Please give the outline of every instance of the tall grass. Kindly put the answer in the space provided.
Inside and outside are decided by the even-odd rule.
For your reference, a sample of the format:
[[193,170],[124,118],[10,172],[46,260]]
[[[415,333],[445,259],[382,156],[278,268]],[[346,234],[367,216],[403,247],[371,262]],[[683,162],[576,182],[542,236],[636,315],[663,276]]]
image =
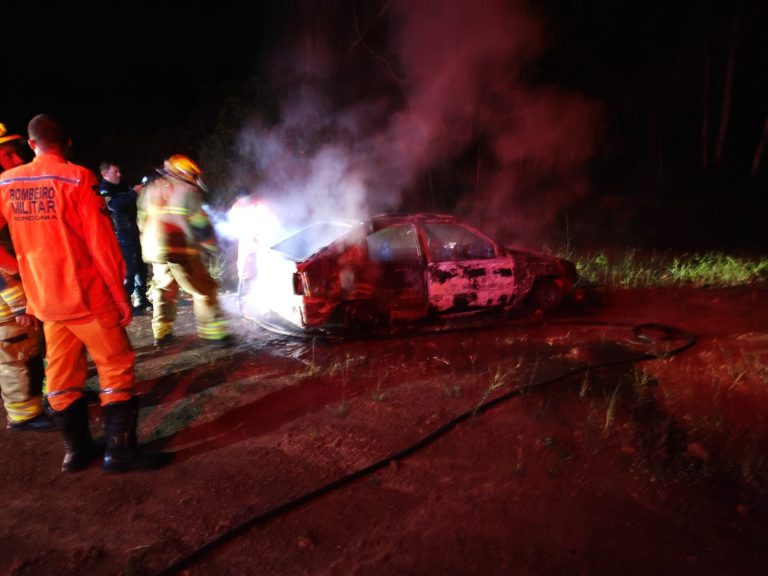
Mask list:
[[623,251],[587,253],[583,254],[574,253],[568,258],[576,264],[580,284],[587,286],[594,285],[616,288],[666,287],[685,285],[700,287],[731,287],[768,281],[768,257],[740,256],[717,252],[683,254],[661,253],[642,253],[632,248]]

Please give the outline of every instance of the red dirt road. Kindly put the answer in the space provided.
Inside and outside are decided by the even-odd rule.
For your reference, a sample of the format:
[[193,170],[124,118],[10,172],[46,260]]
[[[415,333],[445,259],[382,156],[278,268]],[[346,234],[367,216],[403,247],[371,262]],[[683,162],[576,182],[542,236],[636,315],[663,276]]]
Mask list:
[[[154,448],[174,451],[177,459],[164,470],[104,477],[96,466],[73,476],[58,472],[63,450],[58,434],[21,434],[0,430],[0,573],[13,575],[114,574],[159,574],[171,566],[193,575],[291,574],[386,575],[421,574],[595,574],[764,574],[768,563],[768,463],[768,288],[758,289],[635,291],[596,296],[585,306],[539,322],[510,318],[491,327],[360,341],[298,341],[271,334],[244,320],[232,319],[240,343],[230,351],[207,351],[195,343],[190,307],[182,308],[177,329],[183,342],[161,354],[152,351],[147,317],[135,318],[129,332],[136,347],[141,402],[140,439]],[[273,518],[238,531],[181,567],[173,563],[252,518],[405,449],[463,413],[468,417],[419,451]],[[677,330],[632,329],[641,323],[663,323]],[[100,409],[92,405],[94,435],[101,434]],[[484,411],[483,404],[506,393],[512,397]],[[678,355],[667,356],[687,343],[689,333],[696,343]]]

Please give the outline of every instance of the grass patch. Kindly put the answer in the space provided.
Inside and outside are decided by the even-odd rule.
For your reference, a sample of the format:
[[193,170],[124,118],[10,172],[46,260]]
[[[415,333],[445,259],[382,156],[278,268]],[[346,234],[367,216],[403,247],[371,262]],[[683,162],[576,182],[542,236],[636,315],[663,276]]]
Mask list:
[[672,287],[683,285],[698,287],[733,287],[768,281],[768,257],[742,256],[716,252],[674,254],[670,253],[644,253],[634,249],[628,249],[621,251],[602,251],[594,253],[573,253],[568,257],[576,264],[580,284],[590,286],[602,286],[613,288]]

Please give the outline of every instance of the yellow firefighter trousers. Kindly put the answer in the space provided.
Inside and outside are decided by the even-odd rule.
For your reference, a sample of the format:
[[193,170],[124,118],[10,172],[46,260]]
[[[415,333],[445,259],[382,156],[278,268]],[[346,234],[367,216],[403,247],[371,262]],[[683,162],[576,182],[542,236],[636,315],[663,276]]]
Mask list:
[[42,331],[20,326],[15,320],[0,324],[0,386],[3,401],[9,421],[15,423],[24,422],[37,416],[42,413],[43,363],[42,356],[43,350]]
[[135,355],[125,329],[120,326],[114,312],[72,321],[63,322],[45,321],[44,325],[47,353],[46,373],[49,405],[56,411],[64,410],[82,395],[87,375],[87,364],[86,349],[96,366],[99,382],[101,405],[130,400],[134,394],[135,375],[134,360]]
[[158,340],[171,332],[176,317],[179,288],[193,296],[193,309],[196,321],[197,333],[200,338],[211,340],[220,340],[228,335],[227,324],[219,304],[217,292],[218,284],[210,275],[200,256],[191,256],[183,262],[153,263],[153,316],[152,325],[154,337]]

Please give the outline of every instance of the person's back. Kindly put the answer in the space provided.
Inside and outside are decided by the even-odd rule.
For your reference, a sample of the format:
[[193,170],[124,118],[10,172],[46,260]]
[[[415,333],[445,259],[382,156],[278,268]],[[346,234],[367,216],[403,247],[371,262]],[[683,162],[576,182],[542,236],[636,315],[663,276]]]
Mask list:
[[[5,199],[0,205],[0,211],[8,223],[19,258],[19,267],[27,289],[30,312],[42,320],[71,320],[91,314],[115,310],[115,303],[125,299],[123,292],[124,265],[119,251],[105,250],[104,246],[114,242],[114,233],[110,222],[103,209],[103,200],[93,192],[97,182],[94,174],[86,168],[68,162],[58,153],[42,153],[34,161],[4,172],[2,181]],[[61,281],[77,276],[77,280],[65,284]]]
[[186,261],[190,255],[198,255],[200,251],[200,243],[197,232],[190,223],[189,217],[201,211],[202,201],[199,191],[191,185],[166,176],[158,178],[147,186],[142,193],[142,204],[145,215],[142,247],[145,260],[149,262],[167,262]]
[[176,308],[180,289],[192,295],[198,335],[205,344],[224,347],[233,343],[217,296],[218,284],[211,276],[203,261],[202,250],[213,250],[215,239],[209,219],[202,205],[202,191],[206,189],[200,168],[189,158],[183,155],[173,155],[164,161],[163,168],[157,171],[162,175],[143,189],[139,203],[142,251],[145,261],[153,265],[153,314],[152,325],[156,347],[162,347],[170,343],[175,337],[172,330],[176,315]]

